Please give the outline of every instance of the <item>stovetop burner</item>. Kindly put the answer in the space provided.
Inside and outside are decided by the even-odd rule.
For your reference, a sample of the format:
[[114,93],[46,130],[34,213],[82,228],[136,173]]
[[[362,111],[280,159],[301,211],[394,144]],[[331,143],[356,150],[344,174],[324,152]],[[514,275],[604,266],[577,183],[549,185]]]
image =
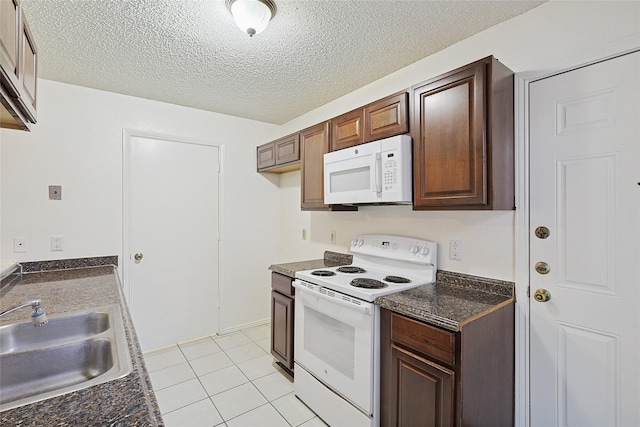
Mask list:
[[387,287],[386,284],[378,280],[366,278],[356,278],[351,281],[349,285],[356,287],[370,289],[379,289]]
[[360,273],[364,273],[367,271],[366,270],[360,267],[354,266],[341,266],[343,267],[338,267],[337,270],[339,272],[353,274]]
[[[331,266],[319,264],[314,268],[294,272],[298,282],[296,287],[322,292],[322,289],[334,291],[336,295],[341,294],[366,302],[374,302],[376,298],[435,282],[437,270],[437,243],[410,237],[390,235],[358,235],[352,242],[351,247],[352,257],[348,264]],[[333,276],[325,272],[334,272]]]
[[336,274],[334,272],[327,270],[316,270],[311,272],[311,274],[315,276],[320,276],[324,277],[333,276]]
[[410,279],[399,276],[387,276],[382,280],[392,283],[396,283],[401,284],[410,283],[411,281]]

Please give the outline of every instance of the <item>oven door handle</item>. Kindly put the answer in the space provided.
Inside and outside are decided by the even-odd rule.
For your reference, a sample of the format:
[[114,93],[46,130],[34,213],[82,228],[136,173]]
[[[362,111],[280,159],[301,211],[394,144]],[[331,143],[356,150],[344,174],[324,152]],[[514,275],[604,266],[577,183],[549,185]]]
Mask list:
[[319,300],[324,300],[332,303],[338,305],[343,306],[351,310],[359,312],[365,314],[371,314],[371,303],[365,302],[362,303],[363,305],[332,297],[323,294],[317,291],[312,290],[308,288],[303,285],[297,284],[294,280],[293,286],[300,291],[306,293],[307,295],[315,297]]

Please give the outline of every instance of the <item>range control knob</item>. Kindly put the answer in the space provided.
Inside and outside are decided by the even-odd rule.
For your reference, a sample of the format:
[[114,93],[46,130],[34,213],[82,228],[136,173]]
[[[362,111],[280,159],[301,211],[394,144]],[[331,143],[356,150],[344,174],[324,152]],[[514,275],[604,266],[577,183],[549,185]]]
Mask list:
[[429,252],[429,248],[428,246],[424,246],[421,251],[421,255],[425,256],[429,254],[430,250]]
[[357,245],[358,241],[357,239],[353,239],[351,243],[351,246],[354,247]]
[[420,251],[420,247],[417,245],[413,245],[410,249],[410,250],[412,254],[416,254]]
[[364,240],[360,239],[357,242],[357,244],[359,247],[363,245],[364,244]]

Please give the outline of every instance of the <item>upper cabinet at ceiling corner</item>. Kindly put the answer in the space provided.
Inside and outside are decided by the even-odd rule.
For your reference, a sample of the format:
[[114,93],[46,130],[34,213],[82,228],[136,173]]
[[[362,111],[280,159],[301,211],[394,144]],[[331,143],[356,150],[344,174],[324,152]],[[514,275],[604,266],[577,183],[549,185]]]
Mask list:
[[331,119],[331,138],[330,151],[334,151],[360,144],[392,136],[408,133],[409,129],[408,104],[408,93],[404,91],[379,100]]
[[258,172],[263,172],[282,173],[300,169],[300,138],[299,133],[295,133],[257,147],[257,168]]
[[[513,72],[490,56],[416,85],[407,90],[399,92],[286,137],[260,146],[257,151],[259,172],[285,172],[301,168],[301,210],[358,210],[353,206],[325,205],[324,200],[323,157],[325,153],[384,138],[411,132],[413,143],[413,210],[514,210],[514,156]],[[300,152],[287,148],[299,143]],[[279,147],[292,156],[279,154]]]
[[514,140],[513,107],[513,72],[494,58],[490,56],[412,87],[413,108],[411,122],[413,142],[414,180],[414,210],[448,209],[491,210],[514,210]]
[[37,77],[37,51],[35,43],[28,26],[24,12],[18,0],[0,0],[0,127],[24,130],[30,130],[31,124],[36,123]]

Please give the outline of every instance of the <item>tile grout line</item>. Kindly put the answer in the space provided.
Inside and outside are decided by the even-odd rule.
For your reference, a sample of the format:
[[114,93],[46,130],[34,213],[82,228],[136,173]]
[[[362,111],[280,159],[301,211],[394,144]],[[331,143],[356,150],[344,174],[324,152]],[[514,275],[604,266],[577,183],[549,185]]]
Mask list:
[[[207,392],[206,388],[202,382],[199,376],[195,371],[191,363],[187,356],[184,352],[180,344],[176,343],[176,346],[184,358],[187,364],[195,376],[195,378],[198,382],[207,395],[208,396],[204,399],[199,400],[180,407],[161,415],[166,415],[187,407],[194,404],[208,399],[216,410],[218,414],[225,424],[229,420],[225,420],[220,412],[220,411],[211,398],[212,396]],[[220,348],[221,352],[233,362],[233,366],[238,366],[229,356],[224,349],[218,345],[215,339],[211,336],[206,336],[209,338]],[[243,376],[247,379],[247,381],[251,382],[241,369],[238,368]],[[192,380],[190,379],[173,385],[175,385],[183,383]],[[195,360],[208,356],[205,355],[198,358],[192,359]],[[208,373],[202,376],[221,370],[220,368],[219,370]],[[216,395],[225,392],[216,393]],[[236,348],[235,346],[231,348]],[[243,385],[247,383],[241,384]],[[250,339],[249,337],[246,338]],[[216,353],[211,353],[214,354]],[[172,365],[175,366],[177,365]],[[226,368],[221,368],[224,369]],[[170,387],[165,387],[168,388]],[[234,388],[236,387],[231,387]],[[229,390],[224,390],[227,391]]]
[[[187,364],[195,376],[201,386],[207,395],[206,398],[192,402],[184,406],[178,408],[161,415],[166,415],[208,399],[216,410],[225,425],[229,421],[269,404],[283,420],[291,427],[296,427],[288,421],[286,417],[271,402],[284,397],[290,393],[286,393],[284,396],[279,396],[271,400],[252,382],[270,375],[276,372],[280,372],[284,375],[288,376],[288,374],[279,368],[275,371],[261,376],[251,380],[247,375],[229,355],[227,351],[247,344],[236,345],[225,350],[218,344],[213,336],[206,336],[211,339],[232,362],[235,367],[237,368],[247,381],[242,384],[220,392],[213,395],[209,395],[204,385],[191,364],[192,360],[196,360],[208,356],[206,355],[190,360],[185,353],[181,345],[177,343],[175,345],[183,356]],[[243,386],[250,383],[267,402],[226,420],[222,416],[218,408],[213,401],[212,397],[238,387]],[[268,356],[270,355],[259,345],[257,341],[242,331],[238,331],[252,343],[256,345]],[[189,379],[161,389],[162,390],[192,380]],[[242,363],[257,359],[262,355],[242,362]],[[184,362],[163,368],[165,369],[179,365]],[[221,370],[221,369],[210,372],[212,373]],[[303,424],[313,418],[304,421]],[[261,341],[265,339],[264,337]],[[208,375],[209,373],[203,375]]]
[[[253,382],[254,381],[272,374],[270,373],[252,380],[250,380],[238,365],[234,361],[234,364],[248,380],[251,385],[255,388],[266,401],[267,402],[236,416],[226,420],[223,417],[223,421],[226,425],[227,422],[239,417],[259,408],[269,405],[275,410],[290,427],[297,427],[292,425],[285,417],[281,414],[268,398]],[[257,345],[257,343],[250,337],[245,334],[241,331],[240,332],[245,336],[253,343]],[[231,388],[237,388],[243,386],[244,384]],[[213,401],[212,402],[217,411],[218,410]],[[226,350],[222,349],[223,353]],[[254,359],[250,359],[246,361],[253,360]],[[228,353],[226,357],[229,357]],[[261,350],[264,350],[261,348],[260,346]],[[284,396],[280,396],[279,398]],[[211,396],[208,397],[211,398]],[[276,371],[277,372],[280,370]]]

